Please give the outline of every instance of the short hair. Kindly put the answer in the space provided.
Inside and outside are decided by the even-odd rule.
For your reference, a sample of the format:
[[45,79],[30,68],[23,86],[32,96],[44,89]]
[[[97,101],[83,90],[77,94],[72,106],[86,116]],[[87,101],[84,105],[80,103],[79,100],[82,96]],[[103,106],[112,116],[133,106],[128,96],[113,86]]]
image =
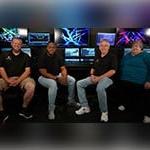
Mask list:
[[110,42],[106,39],[102,39],[102,41],[101,39],[99,44],[103,42],[107,42],[110,46]]
[[48,46],[50,44],[56,45],[54,46],[57,47],[57,44],[54,42],[49,41],[47,45]]
[[13,36],[12,41],[15,40],[20,40],[23,44],[23,40],[19,37],[14,37]]
[[142,50],[143,48],[143,42],[141,40],[137,40],[133,42],[132,45],[133,46],[136,44],[138,44]]

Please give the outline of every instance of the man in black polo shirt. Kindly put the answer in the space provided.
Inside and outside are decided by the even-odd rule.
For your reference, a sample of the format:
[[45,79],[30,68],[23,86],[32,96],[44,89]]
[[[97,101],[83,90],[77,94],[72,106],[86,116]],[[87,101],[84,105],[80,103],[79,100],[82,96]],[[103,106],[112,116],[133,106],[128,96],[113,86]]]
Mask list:
[[1,54],[0,61],[0,72],[1,76],[0,81],[0,110],[1,118],[7,118],[9,117],[5,114],[4,109],[2,103],[3,102],[2,98],[1,93],[6,90],[10,87],[13,87],[20,86],[21,89],[25,91],[23,99],[22,110],[19,114],[20,115],[27,119],[32,117],[32,115],[27,112],[27,107],[30,102],[31,101],[34,94],[35,87],[35,83],[34,80],[29,77],[30,73],[30,59],[28,55],[21,51],[22,44],[22,40],[18,38],[13,38],[12,43],[11,41],[12,50],[9,52],[8,52]]
[[74,112],[78,115],[80,115],[91,112],[90,111],[90,108],[86,97],[85,88],[89,85],[94,84],[97,86],[96,88],[99,104],[100,109],[102,114],[101,115],[101,121],[107,122],[108,120],[108,114],[107,101],[107,97],[105,89],[109,87],[114,82],[109,78],[112,77],[116,72],[117,66],[117,62],[116,57],[109,52],[110,47],[110,43],[106,40],[102,40],[101,42],[100,40],[99,49],[100,53],[99,54],[95,59],[93,68],[91,68],[90,74],[91,74],[90,76],[77,82],[77,88],[78,96],[80,103],[82,107],[78,110]]
[[55,105],[55,101],[57,93],[57,82],[63,85],[68,85],[68,105],[79,107],[79,104],[75,102],[75,80],[72,76],[68,75],[67,76],[67,71],[62,58],[57,52],[56,54],[57,48],[57,47],[55,43],[49,42],[47,46],[47,50],[45,54],[39,59],[39,71],[41,74],[41,75],[38,80],[40,84],[47,88],[48,88],[48,92],[49,108],[49,112],[48,119],[55,119],[55,113],[54,115]]

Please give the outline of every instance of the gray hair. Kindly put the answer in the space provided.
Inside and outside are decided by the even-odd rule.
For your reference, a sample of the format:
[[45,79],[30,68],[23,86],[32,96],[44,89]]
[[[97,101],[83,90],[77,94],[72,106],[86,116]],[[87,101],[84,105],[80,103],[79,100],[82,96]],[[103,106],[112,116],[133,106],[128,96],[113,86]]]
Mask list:
[[133,42],[132,45],[133,46],[136,44],[138,44],[142,50],[143,48],[143,42],[141,40],[137,40]]

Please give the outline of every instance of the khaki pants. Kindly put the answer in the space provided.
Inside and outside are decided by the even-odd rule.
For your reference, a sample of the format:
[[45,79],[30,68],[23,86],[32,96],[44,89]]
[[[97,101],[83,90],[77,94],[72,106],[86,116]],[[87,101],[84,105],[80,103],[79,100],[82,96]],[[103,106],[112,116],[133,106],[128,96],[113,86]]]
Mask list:
[[[26,89],[26,85],[28,84],[32,84],[35,85],[35,81],[31,78],[29,77],[27,78],[22,81],[21,82],[19,86],[22,88],[20,89]],[[9,87],[8,83],[4,80],[5,79],[0,78],[0,91],[6,91]]]

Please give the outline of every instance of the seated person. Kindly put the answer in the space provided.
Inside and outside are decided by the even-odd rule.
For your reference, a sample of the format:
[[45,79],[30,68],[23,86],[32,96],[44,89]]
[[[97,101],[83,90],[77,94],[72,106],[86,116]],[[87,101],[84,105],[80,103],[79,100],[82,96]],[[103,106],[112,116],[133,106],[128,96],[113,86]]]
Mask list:
[[[144,110],[144,112],[140,112],[145,114],[144,119],[145,123],[148,117],[149,119],[150,113],[149,109],[150,105],[149,100],[150,93],[149,88],[150,90],[150,54],[146,53],[147,52],[142,51],[143,48],[143,44],[140,40],[133,42],[131,52],[126,54],[122,59],[120,69],[120,80],[116,86],[117,91],[116,89],[117,94],[115,95],[119,98],[116,98],[120,101],[117,103],[124,104],[117,107],[121,110],[123,110],[126,108],[123,106],[130,107],[128,108],[133,107],[138,111],[142,111],[143,108]],[[126,94],[125,98],[123,97],[124,93]]]
[[46,49],[47,50],[45,54],[41,56],[41,57],[39,60],[39,71],[41,75],[38,80],[38,81],[40,84],[48,89],[49,111],[48,119],[53,120],[51,119],[55,119],[55,113],[54,115],[55,105],[55,101],[57,94],[57,83],[61,83],[59,84],[68,86],[68,105],[71,105],[77,107],[79,106],[79,104],[75,102],[75,79],[71,76],[67,74],[67,71],[63,60],[59,54],[57,52],[57,47],[55,43],[49,42]]
[[96,85],[96,89],[99,103],[99,107],[101,111],[101,121],[107,122],[108,120],[108,114],[107,101],[106,88],[107,88],[114,83],[113,82],[111,78],[116,72],[117,68],[117,60],[115,56],[111,54],[110,49],[110,43],[106,40],[101,40],[99,46],[99,53],[96,57],[95,59],[93,68],[91,68],[90,74],[91,74],[90,76],[77,82],[77,89],[79,101],[82,107],[78,110],[74,112],[78,115],[80,115],[91,112],[90,111],[90,108],[86,97],[85,88],[90,85]]
[[23,98],[22,110],[21,111],[19,114],[20,115],[27,119],[31,118],[32,116],[28,111],[27,107],[31,101],[34,94],[35,86],[35,82],[34,80],[30,78],[30,59],[28,55],[21,51],[22,44],[22,40],[18,38],[13,38],[12,42],[11,40],[11,44],[12,48],[11,51],[1,54],[0,59],[0,75],[1,73],[0,82],[0,115],[1,121],[8,118],[8,116],[4,110],[3,105],[2,92],[6,91],[8,88],[13,87],[20,86],[20,88],[24,91],[25,91]]

